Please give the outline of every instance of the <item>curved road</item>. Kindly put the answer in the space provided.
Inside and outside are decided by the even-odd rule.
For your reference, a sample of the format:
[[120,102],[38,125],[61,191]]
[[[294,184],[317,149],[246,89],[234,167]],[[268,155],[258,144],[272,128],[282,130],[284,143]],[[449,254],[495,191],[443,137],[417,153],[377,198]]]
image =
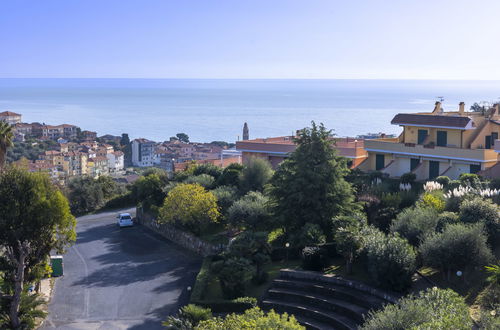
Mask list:
[[[188,296],[186,287],[193,285],[202,260],[179,248],[147,229],[138,225],[128,228],[117,228],[115,217],[119,211],[114,211],[78,218],[76,244],[70,248],[64,257],[64,276],[57,279],[53,296],[49,306],[49,316],[41,329],[162,329],[161,322],[168,315],[176,313],[180,305],[185,304]],[[135,209],[120,211],[134,213]]]

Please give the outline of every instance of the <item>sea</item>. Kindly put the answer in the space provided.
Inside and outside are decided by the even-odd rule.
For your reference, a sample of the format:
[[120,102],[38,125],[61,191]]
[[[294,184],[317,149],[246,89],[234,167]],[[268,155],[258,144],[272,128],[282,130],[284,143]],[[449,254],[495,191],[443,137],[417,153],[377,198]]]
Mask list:
[[128,133],[131,139],[140,137],[162,142],[181,132],[188,134],[191,141],[203,142],[220,141],[234,142],[241,138],[243,125],[247,121],[251,138],[262,138],[295,134],[296,130],[309,126],[311,122],[322,123],[340,137],[360,135],[370,133],[398,134],[402,129],[389,123],[396,113],[432,111],[436,101],[442,99],[445,111],[457,110],[459,102],[464,101],[467,108],[475,102],[485,102],[494,103],[500,101],[500,81],[388,80],[278,80],[198,79],[47,79],[1,78],[0,83],[0,112],[8,110],[22,114],[24,122],[39,122],[53,125],[65,123],[77,125],[86,130],[97,131],[99,135]]

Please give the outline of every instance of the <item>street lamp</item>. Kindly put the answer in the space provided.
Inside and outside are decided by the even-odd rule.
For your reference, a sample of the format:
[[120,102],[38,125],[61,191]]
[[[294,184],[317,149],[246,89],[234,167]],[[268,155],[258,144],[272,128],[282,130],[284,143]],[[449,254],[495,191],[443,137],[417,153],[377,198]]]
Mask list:
[[288,258],[290,243],[287,242],[285,245],[286,251],[286,262],[288,265]]

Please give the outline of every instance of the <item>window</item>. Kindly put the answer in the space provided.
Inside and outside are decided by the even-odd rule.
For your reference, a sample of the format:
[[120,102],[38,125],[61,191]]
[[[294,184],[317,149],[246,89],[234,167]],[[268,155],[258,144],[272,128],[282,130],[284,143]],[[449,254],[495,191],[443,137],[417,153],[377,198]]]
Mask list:
[[479,165],[470,165],[470,173],[474,174],[478,173],[481,169],[481,166]]
[[437,146],[441,146],[446,147],[447,145],[447,132],[445,131],[437,131]]
[[383,169],[385,166],[385,155],[381,154],[376,154],[376,169],[377,171]]
[[423,144],[428,134],[428,131],[426,130],[418,130],[418,139],[417,144]]

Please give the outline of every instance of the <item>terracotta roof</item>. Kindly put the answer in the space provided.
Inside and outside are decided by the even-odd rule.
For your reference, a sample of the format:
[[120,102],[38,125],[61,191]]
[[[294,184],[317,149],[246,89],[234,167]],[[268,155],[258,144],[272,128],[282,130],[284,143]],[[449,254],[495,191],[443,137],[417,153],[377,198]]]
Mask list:
[[416,114],[397,114],[390,123],[392,124],[399,125],[432,126],[443,127],[460,128],[464,128],[468,125],[471,120],[469,117],[459,116],[430,115]]
[[21,116],[21,114],[16,113],[9,111],[5,111],[3,112],[2,113],[1,111],[0,116]]
[[116,151],[112,153],[116,156],[122,156],[125,154],[121,151]]

